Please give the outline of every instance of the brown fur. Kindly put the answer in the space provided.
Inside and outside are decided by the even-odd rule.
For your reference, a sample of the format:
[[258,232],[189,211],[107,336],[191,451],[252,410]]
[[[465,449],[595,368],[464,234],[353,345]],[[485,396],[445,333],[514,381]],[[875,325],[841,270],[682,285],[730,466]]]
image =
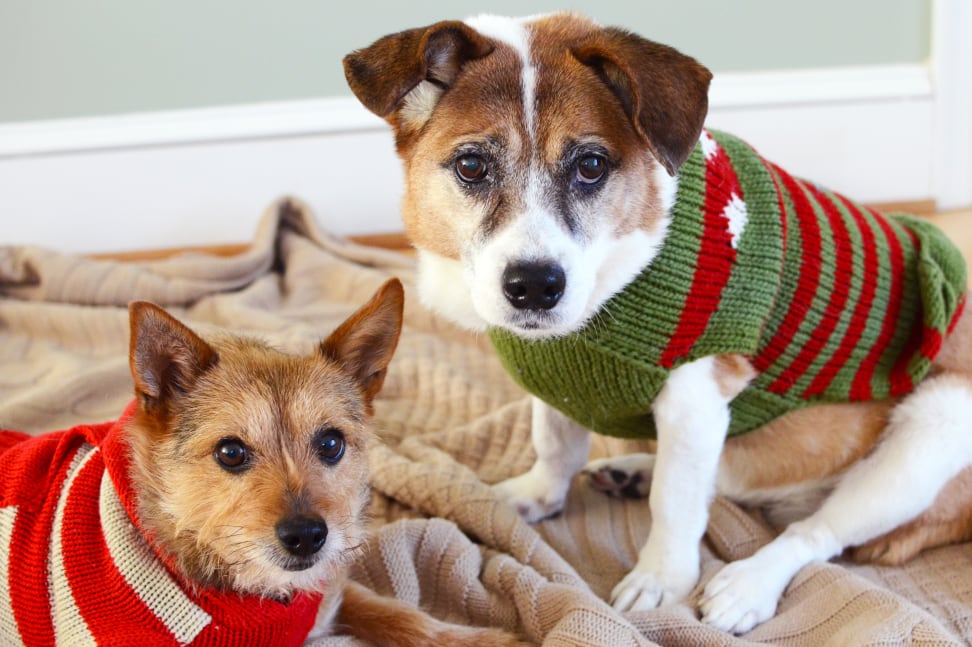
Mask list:
[[[143,302],[131,304],[131,362],[138,407],[126,431],[132,451],[131,476],[142,527],[191,581],[210,587],[251,594],[287,597],[299,590],[324,590],[324,610],[340,603],[349,563],[364,540],[363,520],[368,499],[367,446],[371,442],[370,413],[398,340],[402,320],[403,290],[398,280],[391,280],[364,306],[340,326],[311,355],[299,357],[284,354],[256,340],[226,335],[206,341],[156,306]],[[316,515],[324,519],[329,531],[313,565],[302,570],[285,570],[289,557],[276,535],[276,525],[292,515]],[[363,615],[356,621],[352,610],[344,610],[348,631],[366,634],[376,631],[369,624],[393,622],[419,636],[430,627],[446,626],[416,610],[374,600],[396,614],[393,618]],[[246,448],[251,461],[243,471],[226,470],[217,462],[216,449],[225,438],[237,438]],[[339,429],[346,446],[342,457],[331,465],[317,455],[315,442],[321,429]],[[351,608],[368,594],[350,588]],[[377,644],[393,645],[426,644],[390,639]],[[479,629],[463,628],[472,646]],[[501,633],[482,629],[482,635],[489,638]]]
[[740,393],[751,380],[756,376],[757,372],[746,357],[736,354],[727,354],[715,358],[715,366],[714,370],[721,395],[728,397],[732,397]]
[[[728,439],[723,452],[722,467],[731,474],[730,481],[741,491],[776,488],[823,480],[840,474],[856,461],[871,452],[879,441],[891,411],[899,400],[876,401],[818,405],[793,411],[750,433]],[[926,548],[972,540],[972,467],[961,472],[942,490],[932,506],[916,519],[852,551],[851,555],[856,561],[898,565],[910,559]],[[931,375],[943,375],[972,387],[972,318],[966,311],[946,339],[932,369]],[[734,369],[719,361],[716,366],[728,377],[735,375]],[[971,292],[966,295],[967,303],[972,296]]]
[[471,647],[513,647],[524,644],[509,634],[499,630],[459,626],[438,621],[401,601],[381,596],[353,582],[349,582],[344,591],[344,599],[336,620],[338,627],[349,627],[357,637],[376,645],[422,646],[441,645],[467,645]]
[[878,440],[894,403],[890,401],[826,404],[795,410],[754,431],[727,439],[722,459],[740,490],[754,490],[787,486],[824,479],[837,474],[871,451]]

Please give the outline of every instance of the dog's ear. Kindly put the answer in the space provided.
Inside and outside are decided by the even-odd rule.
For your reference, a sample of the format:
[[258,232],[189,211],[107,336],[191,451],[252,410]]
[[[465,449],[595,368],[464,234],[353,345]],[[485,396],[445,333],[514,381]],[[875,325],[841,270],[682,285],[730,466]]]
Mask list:
[[130,326],[131,334],[129,360],[137,398],[143,408],[149,413],[161,413],[170,399],[186,393],[202,373],[217,363],[219,359],[218,352],[187,327],[156,305],[142,300],[129,304]]
[[588,41],[573,48],[573,54],[580,62],[593,68],[618,98],[638,132],[669,173],[673,175],[689,156],[699,139],[708,107],[708,87],[712,76],[709,70],[695,60],[670,47],[653,42],[621,29],[605,27]]
[[343,60],[345,75],[351,90],[366,108],[398,127],[396,113],[404,97],[426,80],[441,91],[451,87],[463,65],[470,60],[487,56],[495,48],[489,40],[467,25],[458,21],[443,21],[427,27],[408,30],[383,37],[370,46],[350,53]]
[[376,293],[372,299],[340,325],[320,346],[320,351],[323,356],[342,365],[352,376],[360,387],[369,414],[373,413],[372,402],[382,387],[388,367],[397,345],[403,321],[404,291],[399,279],[390,279]]

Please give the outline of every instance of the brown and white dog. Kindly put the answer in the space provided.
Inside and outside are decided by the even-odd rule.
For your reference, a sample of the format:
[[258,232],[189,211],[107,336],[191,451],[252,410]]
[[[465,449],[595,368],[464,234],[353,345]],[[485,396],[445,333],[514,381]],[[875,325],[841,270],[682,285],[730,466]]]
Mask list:
[[[426,305],[474,331],[500,327],[526,339],[547,339],[576,332],[597,316],[602,305],[650,265],[665,243],[680,167],[698,142],[707,110],[708,70],[687,56],[619,29],[605,28],[572,13],[521,19],[479,16],[463,22],[449,21],[390,35],[344,59],[349,85],[365,106],[392,124],[406,176],[403,217],[407,233],[418,250],[420,295]],[[972,432],[972,317],[963,317],[946,340],[928,377],[908,396],[894,400],[816,405],[783,415],[760,429],[726,440],[730,402],[758,373],[745,356],[708,356],[675,368],[651,408],[658,434],[657,455],[635,455],[593,464],[587,468],[596,487],[628,490],[649,481],[653,528],[634,568],[612,591],[611,601],[618,610],[643,610],[684,600],[700,580],[699,543],[706,527],[709,503],[715,490],[737,501],[764,507],[788,528],[779,537],[750,558],[729,564],[706,585],[700,605],[704,622],[740,634],[772,616],[787,585],[801,567],[857,546],[855,557],[897,564],[926,547],[972,538]],[[495,486],[530,521],[560,512],[572,477],[584,468],[590,445],[588,431],[535,397],[532,434],[538,460],[528,472]],[[557,261],[540,271],[537,307],[524,307],[514,285],[537,258]]]

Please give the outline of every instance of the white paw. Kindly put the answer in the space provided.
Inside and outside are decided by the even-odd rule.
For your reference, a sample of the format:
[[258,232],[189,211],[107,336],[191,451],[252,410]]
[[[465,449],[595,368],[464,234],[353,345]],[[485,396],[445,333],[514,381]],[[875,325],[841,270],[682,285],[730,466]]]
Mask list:
[[613,607],[620,612],[648,610],[677,603],[688,597],[698,580],[698,568],[688,568],[680,570],[667,569],[661,570],[649,570],[636,566],[612,591],[610,600]]
[[501,499],[513,506],[526,521],[531,523],[555,515],[563,509],[570,480],[558,479],[548,476],[541,470],[534,468],[524,474],[500,482],[492,487],[494,493]]
[[771,618],[775,613],[779,599],[785,587],[785,581],[782,586],[774,581],[773,575],[749,560],[741,560],[727,565],[706,585],[700,605],[702,621],[723,631],[739,634],[746,633],[759,624]]
[[589,462],[582,472],[588,476],[590,485],[594,488],[611,496],[626,498],[643,498],[648,496],[655,459],[654,454],[637,453],[620,456],[598,459]]

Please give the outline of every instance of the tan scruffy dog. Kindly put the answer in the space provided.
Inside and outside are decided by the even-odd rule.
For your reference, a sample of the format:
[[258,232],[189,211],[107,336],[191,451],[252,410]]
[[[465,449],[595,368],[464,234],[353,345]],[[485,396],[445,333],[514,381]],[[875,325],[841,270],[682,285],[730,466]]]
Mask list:
[[7,645],[296,645],[338,626],[379,645],[490,645],[519,644],[501,631],[447,625],[396,601],[382,598],[347,580],[349,561],[363,541],[362,516],[368,500],[367,448],[373,399],[380,389],[402,325],[403,289],[393,279],[306,357],[286,355],[259,341],[224,334],[207,342],[158,307],[141,301],[131,305],[131,365],[136,398],[118,421],[33,437],[0,431],[0,643]]

